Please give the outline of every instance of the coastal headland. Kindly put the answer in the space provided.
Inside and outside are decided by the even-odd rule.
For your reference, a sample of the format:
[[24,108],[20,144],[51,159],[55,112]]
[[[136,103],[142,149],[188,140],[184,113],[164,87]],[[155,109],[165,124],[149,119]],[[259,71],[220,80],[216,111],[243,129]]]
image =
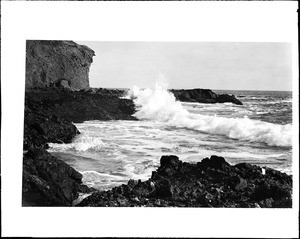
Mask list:
[[[138,120],[133,115],[135,111],[135,106],[132,100],[123,98],[127,91],[115,89],[89,88],[89,68],[95,54],[93,50],[70,41],[28,41],[26,49],[26,87],[25,98],[24,139],[22,206],[73,206],[79,195],[90,195],[75,206],[115,206],[123,207],[136,206],[159,207],[258,207],[281,208],[292,207],[292,176],[275,170],[245,163],[230,165],[223,157],[213,155],[209,158],[200,159],[197,164],[184,163],[175,155],[162,155],[159,167],[146,182],[131,180],[127,183],[107,191],[99,191],[82,184],[82,175],[66,163],[47,152],[48,143],[70,143],[74,137],[80,133],[73,123],[79,123],[90,120]],[[207,89],[192,89],[188,90],[170,90],[178,101],[206,103],[220,103],[229,102],[239,105],[243,104],[235,96],[226,94],[217,94]]]

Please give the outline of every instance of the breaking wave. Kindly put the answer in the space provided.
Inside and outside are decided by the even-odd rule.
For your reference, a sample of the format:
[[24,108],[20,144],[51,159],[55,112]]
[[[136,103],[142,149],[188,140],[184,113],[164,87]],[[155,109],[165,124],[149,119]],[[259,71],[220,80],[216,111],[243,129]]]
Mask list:
[[172,126],[191,129],[210,134],[222,135],[232,139],[236,139],[248,141],[265,143],[270,146],[277,146],[290,147],[292,144],[292,124],[281,125],[249,119],[245,116],[244,118],[229,118],[217,116],[205,115],[198,114],[188,112],[179,101],[175,99],[174,95],[167,90],[167,84],[157,83],[155,89],[141,89],[135,86],[128,92],[128,96],[134,101],[137,111],[134,116],[142,120],[150,120],[164,122]]
[[83,134],[77,136],[72,143],[66,144],[49,143],[49,148],[50,146],[51,150],[65,150],[84,151],[98,151],[106,147],[107,145],[98,137],[92,136],[87,134]]

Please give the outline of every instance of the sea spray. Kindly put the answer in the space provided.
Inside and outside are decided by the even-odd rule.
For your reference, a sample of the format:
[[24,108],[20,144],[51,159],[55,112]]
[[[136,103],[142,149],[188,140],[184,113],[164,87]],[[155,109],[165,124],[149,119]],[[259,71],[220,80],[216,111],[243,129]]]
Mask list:
[[133,115],[139,119],[143,119],[156,120],[165,122],[175,120],[179,117],[187,117],[189,113],[186,109],[184,109],[180,102],[176,100],[175,96],[171,93],[167,91],[167,85],[163,83],[156,83],[156,86],[154,90],[150,89],[139,89],[135,85],[129,93],[132,99],[133,97],[134,102],[137,107],[137,112]]
[[175,127],[185,128],[193,130],[197,130],[204,133],[227,136],[228,138],[265,143],[270,146],[275,146],[290,147],[292,144],[292,124],[281,125],[249,119],[245,116],[244,118],[231,118],[216,116],[203,115],[200,113],[196,114],[188,112],[179,101],[177,101],[172,93],[167,90],[167,85],[158,82],[154,89],[141,89],[135,86],[128,92],[129,96],[135,103],[137,111],[134,116],[142,120],[150,120],[164,122]]

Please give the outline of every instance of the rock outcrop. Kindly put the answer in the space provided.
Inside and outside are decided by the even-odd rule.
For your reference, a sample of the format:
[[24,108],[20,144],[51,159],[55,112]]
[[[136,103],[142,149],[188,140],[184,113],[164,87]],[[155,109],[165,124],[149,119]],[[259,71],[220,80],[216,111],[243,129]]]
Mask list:
[[171,90],[169,91],[173,93],[177,100],[185,102],[189,102],[210,103],[221,103],[230,102],[234,104],[241,105],[242,105],[242,102],[235,97],[234,95],[224,94],[217,94],[212,91],[208,89],[185,89],[187,90],[181,89],[183,90]]
[[40,149],[31,149],[24,155],[23,162],[23,176],[22,199],[22,206],[71,206],[73,202],[79,195],[79,193],[87,193],[95,190],[84,185],[82,185],[82,175],[66,163],[52,156],[44,149],[38,148]]
[[76,90],[84,89],[89,87],[89,69],[95,54],[93,50],[85,46],[77,44],[72,41],[54,41],[32,40],[28,40],[26,47],[26,89],[36,87],[60,86]]
[[47,142],[62,143],[69,143],[79,132],[73,123],[82,123],[83,121],[94,120],[137,120],[132,115],[135,111],[134,105],[132,101],[127,99],[120,99],[119,97],[121,93],[120,91],[116,91],[94,94],[88,90],[72,91],[65,89],[51,88],[32,89],[25,93],[24,143],[24,149],[27,149],[37,147],[47,147]]
[[144,182],[131,180],[127,183],[108,191],[95,192],[76,206],[98,206],[102,207],[107,206],[118,207],[144,206],[151,207],[228,207],[233,208],[237,207],[242,208],[247,207],[288,208],[292,207],[292,177],[284,173],[272,169],[266,168],[264,174],[261,167],[244,163],[237,164],[233,166],[226,162],[224,158],[216,156],[211,156],[211,158],[206,158],[196,164],[190,164],[179,160],[177,156],[162,156],[159,169],[153,172],[151,178]]
[[72,122],[63,119],[52,113],[47,111],[41,107],[37,106],[25,106],[24,136],[23,145],[24,150],[32,148],[40,147],[47,148],[47,143],[51,142],[56,143],[70,143],[71,141],[79,132]]

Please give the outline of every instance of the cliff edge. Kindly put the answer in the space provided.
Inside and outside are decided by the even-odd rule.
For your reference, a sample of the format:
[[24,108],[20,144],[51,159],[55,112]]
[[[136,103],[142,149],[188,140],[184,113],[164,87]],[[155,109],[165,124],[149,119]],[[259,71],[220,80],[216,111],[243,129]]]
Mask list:
[[90,66],[93,61],[94,51],[86,46],[80,45],[72,41],[55,41],[33,40],[28,40],[26,47],[26,90],[36,87],[47,87],[52,86],[68,88],[72,90],[77,90],[89,88],[89,70]]

